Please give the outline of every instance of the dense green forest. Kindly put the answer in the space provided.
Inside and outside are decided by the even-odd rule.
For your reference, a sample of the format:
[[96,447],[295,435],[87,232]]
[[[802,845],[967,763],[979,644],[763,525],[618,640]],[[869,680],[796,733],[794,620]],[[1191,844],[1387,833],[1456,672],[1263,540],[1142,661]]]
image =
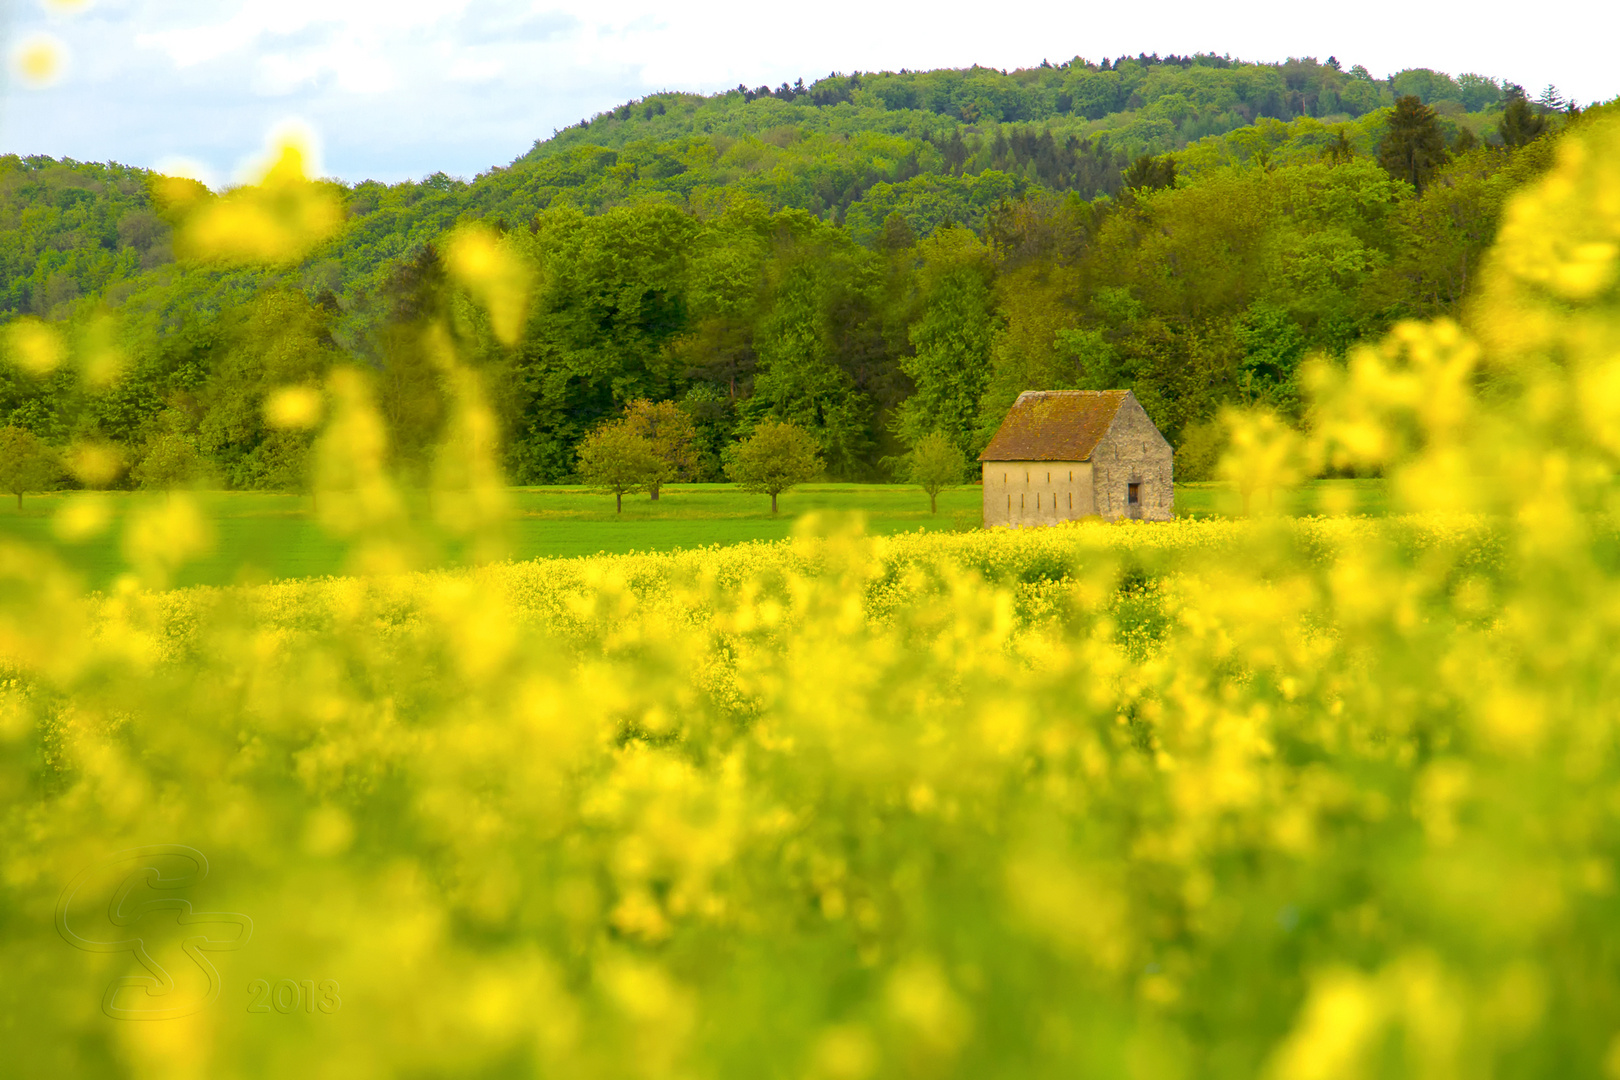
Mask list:
[[[0,320],[59,323],[80,362],[37,377],[15,363],[0,370],[0,424],[29,430],[49,444],[112,443],[130,466],[184,444],[213,480],[234,487],[300,487],[307,437],[265,427],[264,395],[349,361],[371,368],[401,466],[422,468],[442,417],[445,389],[420,327],[448,313],[462,351],[479,363],[503,423],[510,479],[525,484],[574,479],[580,438],[638,398],[675,401],[692,415],[705,449],[694,478],[717,477],[722,448],[764,416],[784,417],[812,431],[833,477],[879,479],[907,446],[937,430],[975,454],[1021,389],[1132,387],[1174,444],[1187,478],[1208,470],[1222,404],[1260,401],[1299,422],[1295,372],[1310,352],[1336,356],[1400,318],[1459,312],[1508,194],[1548,166],[1561,131],[1583,120],[1550,86],[1534,101],[1512,83],[1415,69],[1381,80],[1331,59],[1255,65],[1215,56],[1139,57],[1002,72],[986,69],[849,75],[707,96],[667,93],[628,103],[555,134],[518,160],[467,182],[438,174],[413,183],[329,185],[346,210],[343,229],[297,265],[255,270],[176,258],[165,182],[138,169],[37,158],[0,157]],[[533,267],[537,290],[520,343],[502,346],[448,282],[441,256],[446,233],[471,219],[493,224]]]

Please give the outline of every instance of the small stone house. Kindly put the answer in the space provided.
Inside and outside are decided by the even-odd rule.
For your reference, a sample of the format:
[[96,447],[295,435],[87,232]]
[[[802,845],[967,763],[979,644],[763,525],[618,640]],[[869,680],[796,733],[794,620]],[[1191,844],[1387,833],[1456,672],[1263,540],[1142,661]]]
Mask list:
[[981,456],[985,527],[1046,525],[1091,516],[1115,519],[1170,520],[1173,506],[1172,449],[1130,390],[1108,391],[1029,391],[1021,394]]

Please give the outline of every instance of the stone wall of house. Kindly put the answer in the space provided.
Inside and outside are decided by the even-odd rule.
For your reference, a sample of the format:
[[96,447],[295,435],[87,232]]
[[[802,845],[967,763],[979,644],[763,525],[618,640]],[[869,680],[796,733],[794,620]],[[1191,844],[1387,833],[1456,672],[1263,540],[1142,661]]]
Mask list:
[[[1173,450],[1134,397],[1130,396],[1123,401],[1109,430],[1098,444],[1092,455],[1096,512],[1108,521],[1127,517],[1148,520],[1170,520],[1173,516]],[[1129,486],[1132,482],[1138,485],[1138,504],[1129,504]]]
[[1050,525],[1095,514],[1092,487],[1092,465],[1088,462],[1023,461],[1019,462],[982,462],[984,526]]

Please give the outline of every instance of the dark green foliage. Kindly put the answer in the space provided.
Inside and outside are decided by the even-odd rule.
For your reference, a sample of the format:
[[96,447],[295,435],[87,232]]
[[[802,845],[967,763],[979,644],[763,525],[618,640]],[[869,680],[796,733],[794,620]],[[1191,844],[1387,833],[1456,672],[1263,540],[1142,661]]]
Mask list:
[[1149,191],[1173,187],[1175,182],[1175,163],[1173,158],[1169,156],[1155,157],[1151,155],[1140,155],[1125,172],[1121,181],[1121,187],[1134,192]]
[[1435,112],[1415,96],[1404,96],[1398,100],[1389,121],[1388,131],[1379,148],[1379,163],[1393,176],[1408,182],[1421,194],[1425,185],[1436,170],[1450,158]]
[[1497,127],[1498,137],[1503,145],[1510,148],[1522,147],[1533,141],[1545,132],[1548,122],[1546,117],[1537,113],[1527,100],[1520,94],[1511,98],[1505,108]]
[[902,361],[902,368],[911,379],[916,390],[897,411],[896,426],[904,441],[916,445],[928,432],[941,431],[963,452],[972,446],[980,400],[987,387],[998,321],[993,292],[995,269],[989,249],[967,230],[958,228],[937,232],[925,246],[922,282],[925,298],[922,315],[911,327],[909,337],[915,353]]

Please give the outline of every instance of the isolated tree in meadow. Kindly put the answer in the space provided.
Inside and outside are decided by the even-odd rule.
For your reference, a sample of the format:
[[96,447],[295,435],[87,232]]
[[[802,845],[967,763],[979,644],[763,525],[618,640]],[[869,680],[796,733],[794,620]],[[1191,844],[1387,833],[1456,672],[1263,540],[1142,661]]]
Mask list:
[[189,484],[200,478],[205,470],[205,463],[192,438],[176,431],[162,432],[150,440],[141,459],[131,471],[131,476],[144,488],[170,492],[175,488]]
[[771,514],[777,514],[779,494],[820,475],[823,467],[815,442],[809,433],[793,424],[767,418],[760,421],[749,436],[729,449],[725,468],[727,476],[746,491],[771,495]]
[[935,431],[920,438],[903,460],[906,478],[921,488],[930,497],[930,514],[937,514],[937,496],[943,490],[960,485],[967,467],[966,456],[945,432]]
[[1391,176],[1408,181],[1420,195],[1432,174],[1449,159],[1444,136],[1435,113],[1415,96],[1408,95],[1399,99],[1390,118],[1387,134],[1379,146],[1379,163]]
[[675,402],[652,402],[646,399],[638,399],[630,402],[621,422],[632,432],[647,440],[660,464],[648,478],[645,485],[651,499],[657,502],[663,483],[690,479],[698,461],[696,444],[697,432],[691,416]]
[[578,471],[582,478],[605,493],[614,494],[616,498],[616,513],[622,513],[623,494],[646,487],[664,466],[653,445],[647,438],[639,434],[621,419],[600,425],[581,441],[578,453]]
[[17,496],[17,509],[22,510],[23,494],[51,490],[61,475],[60,463],[55,453],[32,432],[16,426],[0,427],[0,487]]

